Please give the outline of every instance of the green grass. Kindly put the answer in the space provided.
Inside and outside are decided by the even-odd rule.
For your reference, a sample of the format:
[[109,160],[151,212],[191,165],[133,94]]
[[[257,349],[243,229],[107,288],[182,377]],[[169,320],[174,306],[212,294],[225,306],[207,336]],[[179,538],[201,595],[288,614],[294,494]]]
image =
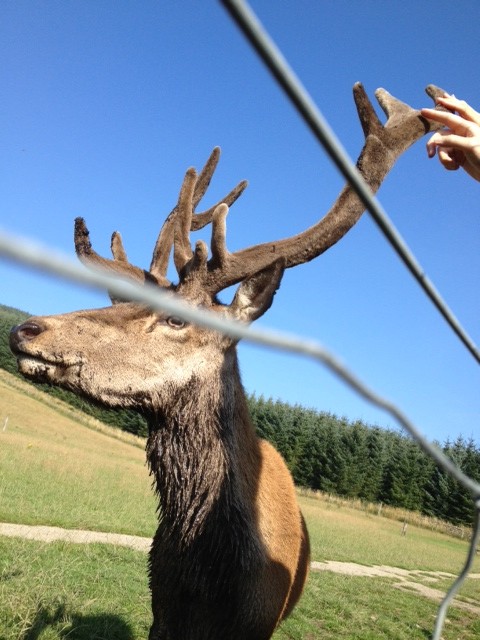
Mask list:
[[[305,594],[290,618],[280,628],[274,636],[275,640],[339,640],[424,640],[431,636],[436,609],[435,603],[427,599],[392,588],[389,580],[344,576],[325,572],[312,574]],[[452,608],[449,613],[448,620],[443,636],[445,640],[454,639],[474,640],[480,636],[480,622],[477,614]]]
[[71,640],[133,640],[147,637],[150,617],[150,602],[146,579],[146,554],[108,545],[79,545],[59,543],[44,544],[15,539],[0,538],[0,640],[50,640],[67,638]]
[[151,482],[145,462],[144,446],[136,438],[107,427],[103,428],[90,418],[86,421],[92,428],[85,427],[85,419],[65,404],[41,394],[43,402],[37,399],[38,394],[23,382],[22,389],[26,389],[29,395],[18,391],[18,382],[3,371],[0,377],[0,424],[4,424],[4,417],[8,416],[7,429],[0,432],[0,519],[7,522],[27,524],[47,524],[69,528],[79,528],[151,536],[156,528],[156,501],[151,489]]
[[[401,536],[402,524],[396,521],[368,514],[353,509],[326,506],[324,502],[311,498],[300,497],[300,503],[307,522],[312,544],[312,557],[317,560],[333,560],[370,565],[386,565],[409,569],[419,569],[457,573],[465,561],[467,546],[465,541],[425,529],[409,526],[407,536]],[[480,558],[476,563],[474,570],[480,571]]]
[[[56,401],[40,396],[28,386],[1,373],[0,378],[0,521],[82,528],[150,536],[156,527],[156,500],[152,494],[142,441],[104,427]],[[105,545],[48,544],[0,537],[0,640],[139,640],[147,637],[150,617],[146,554]],[[344,576],[326,572],[312,572],[302,601],[275,635],[275,640],[349,639],[368,640],[387,639],[412,640],[429,638],[438,604],[419,595],[394,589],[395,580]],[[412,526],[403,538],[399,522],[302,496],[300,500],[312,539],[312,559],[346,561],[369,565],[384,565],[457,574],[466,557],[466,542]],[[453,607],[449,611],[444,640],[473,640],[480,637],[479,615]],[[480,580],[469,579],[461,595],[480,603]],[[450,578],[430,585],[445,590],[450,586]],[[480,574],[480,561],[477,557],[473,571]],[[1,429],[8,414],[7,429]]]
[[[147,637],[150,617],[150,603],[146,580],[146,555],[141,553],[105,545],[77,545],[61,543],[44,544],[0,537],[0,640],[140,640]],[[435,602],[393,589],[389,580],[347,577],[328,573],[312,573],[305,594],[292,615],[275,634],[275,640],[351,639],[364,640],[425,640],[430,634],[436,609]],[[480,636],[480,623],[478,615],[452,608],[449,614],[444,638],[472,640]]]

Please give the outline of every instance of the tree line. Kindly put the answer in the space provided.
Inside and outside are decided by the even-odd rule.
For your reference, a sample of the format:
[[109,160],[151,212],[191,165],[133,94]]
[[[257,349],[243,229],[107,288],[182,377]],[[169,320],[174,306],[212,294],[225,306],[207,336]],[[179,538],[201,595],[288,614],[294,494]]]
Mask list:
[[[349,498],[357,498],[370,502],[379,502],[393,506],[417,511],[461,525],[472,525],[474,513],[473,501],[469,493],[432,461],[410,437],[398,432],[349,420],[327,413],[251,395],[248,399],[250,411],[259,436],[269,440],[283,455],[297,485],[327,492]],[[46,391],[104,422],[144,437],[147,433],[147,423],[140,414],[129,410],[113,410],[98,406],[67,391],[47,385],[38,385]],[[471,478],[480,481],[480,450],[474,440],[459,437],[437,445]],[[11,327],[25,320],[29,316],[21,311],[0,305],[0,367],[18,376],[15,362],[8,345],[8,335]]]
[[[253,396],[249,398],[250,409],[259,435],[271,441],[284,457],[297,485],[319,490],[349,498],[356,498],[421,512],[456,524],[469,526],[473,523],[474,506],[471,494],[435,464],[431,457],[424,453],[410,437],[398,432],[364,424],[360,421],[352,421],[327,413]],[[465,473],[480,482],[480,449],[472,438],[457,437],[454,441],[447,440],[443,445],[436,443]]]

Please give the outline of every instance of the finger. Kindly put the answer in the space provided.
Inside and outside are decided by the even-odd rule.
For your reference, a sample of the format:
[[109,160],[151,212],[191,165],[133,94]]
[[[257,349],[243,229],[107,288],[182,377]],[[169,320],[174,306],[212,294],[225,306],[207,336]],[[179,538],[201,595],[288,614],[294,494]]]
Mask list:
[[437,149],[442,147],[444,135],[445,135],[444,131],[438,131],[429,138],[426,144],[427,152],[429,158],[433,158],[437,153]]
[[454,149],[456,156],[461,157],[472,148],[472,138],[466,138],[455,134],[448,130],[444,130],[434,133],[426,143],[427,153],[429,158],[434,157],[437,152],[440,154],[440,149],[447,150],[451,150],[449,155],[452,155]]
[[445,169],[453,171],[459,169],[460,165],[459,161],[454,149],[448,148],[438,148],[438,156],[439,160]]
[[429,120],[433,120],[448,127],[457,133],[465,135],[469,130],[464,118],[459,115],[450,112],[424,108],[421,110],[421,114]]
[[449,133],[453,133],[466,138],[478,138],[480,135],[480,130],[478,125],[471,121],[465,119],[459,115],[444,111],[440,111],[428,109],[422,109],[422,115],[437,122],[449,127]]
[[459,115],[465,119],[475,123],[475,124],[480,125],[480,114],[469,105],[466,101],[457,99],[455,96],[445,96],[437,98],[437,103],[443,106],[448,109],[456,111]]
[[433,158],[436,154],[437,146],[434,139],[433,140],[434,136],[431,136],[433,137],[429,139],[426,144],[427,154],[429,158]]
[[459,135],[447,129],[447,130],[438,131],[431,137],[427,144],[427,148],[433,145],[437,148],[444,148],[449,147],[463,151],[468,151],[472,149],[472,138]]

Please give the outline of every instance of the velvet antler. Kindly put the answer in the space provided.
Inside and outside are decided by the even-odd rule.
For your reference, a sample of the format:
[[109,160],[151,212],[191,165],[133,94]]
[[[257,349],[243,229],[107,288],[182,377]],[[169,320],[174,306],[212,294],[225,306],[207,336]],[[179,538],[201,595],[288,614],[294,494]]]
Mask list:
[[[218,203],[201,213],[195,213],[196,208],[206,192],[219,160],[220,150],[215,148],[199,175],[192,169],[187,170],[180,192],[178,202],[166,219],[158,237],[149,271],[145,271],[129,263],[119,233],[114,233],[112,237],[113,261],[102,258],[92,249],[84,221],[77,218],[75,228],[75,244],[78,257],[88,263],[93,263],[114,271],[121,276],[140,281],[150,280],[163,287],[172,286],[165,276],[172,247],[174,251],[174,260],[181,286],[195,279],[199,287],[212,297],[222,290],[262,270],[280,258],[287,269],[314,259],[340,240],[358,220],[364,211],[364,205],[349,184],[344,188],[328,213],[310,228],[290,238],[264,243],[232,253],[226,247],[226,217],[228,210],[248,185],[245,181],[241,182]],[[376,90],[376,97],[388,120],[384,125],[380,121],[362,85],[358,82],[353,89],[356,106],[365,137],[365,142],[356,165],[374,194],[401,154],[426,133],[441,126],[422,117],[419,111],[396,99],[383,89]],[[212,223],[211,255],[209,259],[207,246],[200,240],[192,251],[190,233]],[[432,99],[445,94],[442,90],[430,84],[425,91]]]

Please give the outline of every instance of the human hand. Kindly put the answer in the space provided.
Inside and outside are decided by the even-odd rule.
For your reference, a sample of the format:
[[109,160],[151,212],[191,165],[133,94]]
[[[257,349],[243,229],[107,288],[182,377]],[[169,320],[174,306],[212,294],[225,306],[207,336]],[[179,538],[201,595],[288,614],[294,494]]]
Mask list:
[[448,127],[433,134],[427,142],[427,153],[430,158],[434,157],[437,152],[441,164],[448,170],[456,170],[461,167],[473,178],[480,181],[480,114],[471,107],[464,101],[459,100],[453,96],[447,95],[437,98],[437,103],[449,111],[441,111],[433,109],[422,109],[421,114],[428,119],[442,124]]

